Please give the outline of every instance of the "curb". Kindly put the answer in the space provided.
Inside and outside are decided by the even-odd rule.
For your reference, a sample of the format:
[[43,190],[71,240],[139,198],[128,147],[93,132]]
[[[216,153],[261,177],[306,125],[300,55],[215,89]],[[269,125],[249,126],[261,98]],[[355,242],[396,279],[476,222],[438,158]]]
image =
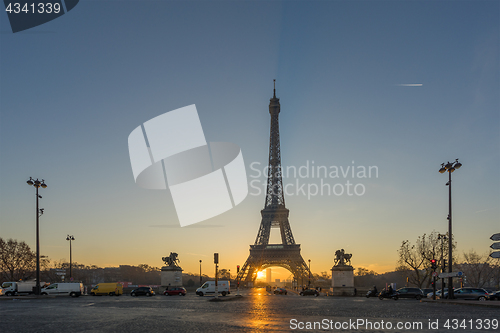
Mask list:
[[464,301],[456,300],[437,300],[427,299],[423,299],[419,301],[425,303],[444,304],[463,305],[487,307],[500,308],[500,302],[486,300],[484,301],[476,301],[472,300],[470,301],[462,300]]

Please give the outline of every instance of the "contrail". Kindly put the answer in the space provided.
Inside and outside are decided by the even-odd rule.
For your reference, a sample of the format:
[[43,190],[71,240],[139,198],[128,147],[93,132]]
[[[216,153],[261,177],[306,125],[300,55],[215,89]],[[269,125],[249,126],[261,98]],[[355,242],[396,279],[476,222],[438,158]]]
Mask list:
[[490,209],[485,209],[477,211],[474,213],[478,213],[491,210],[496,208],[488,208]]
[[409,84],[396,84],[396,86],[407,86],[411,87],[422,86],[424,85],[421,83],[413,83]]

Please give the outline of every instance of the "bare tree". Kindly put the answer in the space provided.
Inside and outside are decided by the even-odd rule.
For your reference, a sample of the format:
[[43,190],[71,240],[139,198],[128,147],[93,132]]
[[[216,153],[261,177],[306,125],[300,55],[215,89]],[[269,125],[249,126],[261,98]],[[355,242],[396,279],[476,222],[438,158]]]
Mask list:
[[498,273],[498,269],[494,263],[494,259],[489,256],[489,253],[479,254],[472,250],[468,251],[470,252],[463,253],[464,261],[458,265],[458,268],[464,273],[467,283],[468,284],[473,287],[480,288],[493,285],[496,281],[492,281]]
[[[440,259],[442,254],[445,259],[449,249],[442,247],[441,241],[438,237],[438,233],[434,231],[428,235],[424,234],[418,237],[414,246],[407,240],[403,241],[401,246],[398,252],[399,256],[398,265],[396,270],[408,276],[408,282],[411,284],[421,288],[425,285],[428,286],[431,281],[431,275],[432,271],[430,267],[430,259]],[[454,248],[457,244],[452,244]]]
[[36,255],[24,241],[19,242],[16,240],[10,239],[6,241],[0,238],[0,269],[2,274],[2,278],[11,281],[16,281],[22,279],[27,279],[33,276],[34,274],[36,259]]

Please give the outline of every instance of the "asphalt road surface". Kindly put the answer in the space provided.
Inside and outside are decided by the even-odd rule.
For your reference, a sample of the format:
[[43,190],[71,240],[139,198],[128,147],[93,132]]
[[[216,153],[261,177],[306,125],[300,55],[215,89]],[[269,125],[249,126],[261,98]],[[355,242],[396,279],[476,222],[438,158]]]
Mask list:
[[0,303],[1,316],[0,332],[220,332],[318,331],[333,332],[500,332],[500,307],[491,307],[421,302],[414,300],[381,300],[374,298],[356,298],[300,296],[290,293],[286,295],[273,295],[261,289],[243,291],[243,297],[226,296],[224,302],[210,302],[211,297],[201,297],[191,294],[184,296],[168,296],[158,295],[153,297],[105,296],[60,297],[39,299],[28,299],[22,296],[12,300],[3,299]]

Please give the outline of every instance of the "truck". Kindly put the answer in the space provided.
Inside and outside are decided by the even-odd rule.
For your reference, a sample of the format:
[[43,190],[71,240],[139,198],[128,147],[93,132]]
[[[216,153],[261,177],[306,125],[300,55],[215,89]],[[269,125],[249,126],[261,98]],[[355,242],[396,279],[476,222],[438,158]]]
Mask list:
[[[196,290],[196,294],[200,296],[203,296],[207,294],[214,294],[215,296],[215,281],[207,281],[200,287]],[[218,293],[222,295],[223,296],[227,296],[225,295],[230,294],[230,285],[229,281],[225,281],[221,280],[219,281],[218,282]]]
[[[4,282],[1,286],[5,295],[8,296],[22,295],[33,294],[36,286],[36,282],[35,280],[31,280],[29,281],[6,282]],[[40,287],[44,287],[46,283],[44,282],[40,282]]]
[[71,283],[53,283],[46,287],[41,289],[41,295],[68,295],[72,297],[76,297],[80,296],[84,294],[84,290],[83,283],[69,282]]
[[105,295],[114,296],[112,295],[118,296],[123,294],[123,285],[115,282],[116,283],[100,283],[91,289],[90,295],[94,296],[97,295]]

